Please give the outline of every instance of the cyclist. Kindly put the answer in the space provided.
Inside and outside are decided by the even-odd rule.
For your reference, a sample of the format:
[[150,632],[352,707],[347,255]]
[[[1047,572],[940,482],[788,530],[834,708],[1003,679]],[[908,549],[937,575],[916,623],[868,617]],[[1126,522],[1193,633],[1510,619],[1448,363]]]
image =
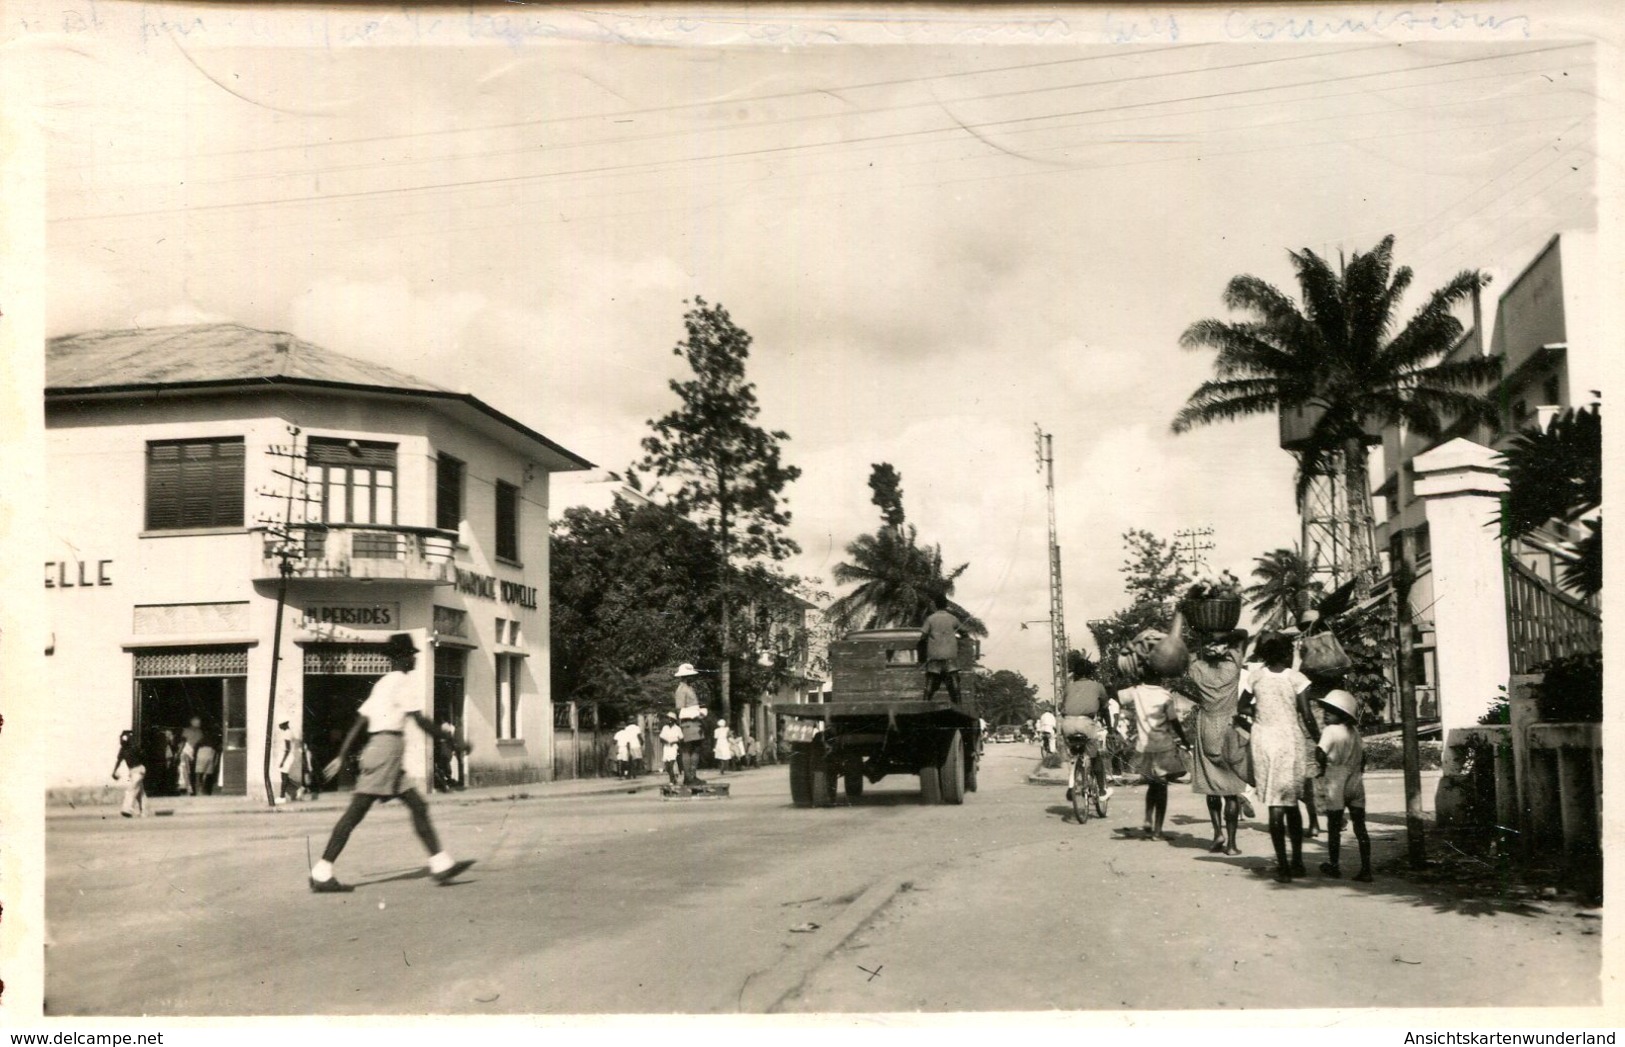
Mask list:
[[[1109,799],[1113,793],[1106,781],[1105,752],[1107,733],[1107,697],[1104,687],[1096,680],[1097,665],[1080,651],[1074,650],[1067,655],[1069,676],[1061,709],[1060,730],[1074,754],[1081,749],[1087,757],[1102,801]],[[1075,761],[1068,782],[1068,800],[1081,784],[1075,780],[1076,766]]]
[[1037,721],[1037,731],[1041,745],[1041,755],[1047,756],[1055,752],[1054,740],[1057,723],[1054,713],[1049,706],[1045,705],[1042,712]]

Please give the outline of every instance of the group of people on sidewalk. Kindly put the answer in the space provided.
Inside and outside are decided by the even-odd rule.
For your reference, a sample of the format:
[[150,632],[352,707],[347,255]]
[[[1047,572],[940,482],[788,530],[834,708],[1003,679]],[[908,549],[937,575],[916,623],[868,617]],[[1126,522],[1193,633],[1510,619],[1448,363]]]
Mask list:
[[[1260,634],[1248,655],[1245,630],[1206,636],[1183,674],[1192,686],[1177,695],[1142,656],[1138,683],[1117,690],[1117,702],[1132,716],[1135,732],[1131,770],[1146,782],[1143,839],[1162,839],[1170,785],[1189,775],[1193,792],[1205,797],[1213,833],[1211,852],[1236,855],[1239,818],[1253,816],[1255,801],[1268,809],[1269,830],[1276,860],[1275,880],[1285,883],[1308,874],[1301,855],[1305,830],[1299,803],[1309,808],[1311,837],[1316,833],[1316,806],[1326,815],[1327,860],[1318,867],[1324,876],[1341,877],[1341,833],[1347,817],[1358,845],[1360,866],[1353,878],[1367,883],[1372,878],[1370,842],[1365,820],[1364,761],[1355,698],[1334,674],[1311,676],[1294,667],[1297,646],[1290,634]],[[1106,696],[1088,659],[1074,651],[1060,728],[1071,744],[1094,749],[1092,764],[1102,795],[1108,795],[1103,758]],[[1142,652],[1162,636],[1149,630],[1134,641]]]
[[[146,814],[146,799],[148,792],[178,795],[209,795],[213,793],[219,768],[220,743],[214,733],[205,727],[201,717],[192,717],[186,728],[161,730],[158,744],[143,744],[135,731],[121,731],[112,777],[117,782],[123,767],[125,788],[121,804],[121,815],[129,819]],[[164,787],[154,789],[154,782]]]

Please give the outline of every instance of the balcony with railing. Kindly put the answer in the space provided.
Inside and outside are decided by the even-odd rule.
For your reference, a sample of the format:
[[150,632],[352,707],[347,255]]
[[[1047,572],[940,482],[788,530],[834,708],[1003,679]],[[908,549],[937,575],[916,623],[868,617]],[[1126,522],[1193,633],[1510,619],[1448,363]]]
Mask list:
[[372,580],[424,585],[443,585],[455,582],[453,558],[456,533],[435,528],[376,524],[328,524],[306,523],[280,529],[259,528],[255,577],[259,580],[277,580],[284,552],[291,568],[290,580]]

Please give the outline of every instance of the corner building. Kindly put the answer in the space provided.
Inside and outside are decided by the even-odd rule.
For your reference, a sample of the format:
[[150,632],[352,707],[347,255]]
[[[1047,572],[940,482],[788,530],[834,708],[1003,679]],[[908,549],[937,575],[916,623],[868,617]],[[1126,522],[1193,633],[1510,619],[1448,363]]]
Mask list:
[[149,788],[162,795],[177,786],[168,738],[197,717],[221,747],[214,791],[229,794],[261,793],[269,729],[273,782],[281,744],[273,725],[285,719],[306,740],[314,768],[330,760],[371,686],[389,668],[379,645],[394,632],[410,633],[421,651],[415,671],[426,715],[460,726],[476,750],[464,761],[436,760],[428,738],[409,738],[408,767],[423,783],[475,785],[544,780],[552,776],[553,718],[549,691],[548,546],[549,476],[591,464],[475,398],[275,332],[227,323],[71,334],[48,343],[45,398],[48,542],[43,577],[51,634],[45,665],[56,716],[47,762],[50,797],[82,800],[105,792],[120,731],[137,730],[147,756]]

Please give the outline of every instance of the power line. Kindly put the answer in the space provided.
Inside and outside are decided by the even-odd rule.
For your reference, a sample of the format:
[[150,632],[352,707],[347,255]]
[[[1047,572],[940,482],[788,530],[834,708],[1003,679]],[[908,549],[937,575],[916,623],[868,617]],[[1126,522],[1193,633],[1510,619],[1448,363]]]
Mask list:
[[[989,68],[867,82],[834,88],[813,88],[736,98],[715,99],[563,117],[540,118],[460,128],[450,128],[354,138],[198,153],[190,155],[193,160],[384,142],[579,122],[623,119],[629,116],[649,115],[712,107],[721,104],[738,105],[805,97],[825,96],[845,91],[854,91],[1068,65],[1217,46],[1217,42],[1196,43]],[[116,160],[107,165],[95,164],[65,169],[70,171],[102,166],[163,162],[164,158]]]
[[1109,112],[1121,112],[1176,103],[1246,95],[1328,83],[1346,82],[1549,52],[1590,45],[1570,44],[1409,67],[1404,70],[1384,70],[1282,84],[1207,93],[1174,99],[1132,103],[1049,114],[970,123],[958,122],[950,126],[871,135],[834,142],[772,146],[667,160],[583,168],[412,186],[360,190],[338,193],[150,209],[138,211],[54,217],[50,221],[63,223],[238,209],[243,208],[331,202],[425,192],[457,191],[484,186],[516,184],[571,175],[602,174],[674,164],[687,164],[801,152],[807,149],[916,138],[950,131],[1002,127]]
[[[1298,141],[1250,149],[1202,152],[1197,159],[1216,159],[1235,156],[1256,155],[1328,145],[1351,145],[1365,142],[1403,138],[1432,133],[1432,128],[1351,138],[1336,137],[1307,142]],[[923,187],[938,187],[1014,178],[1049,176],[1063,172],[1047,169],[1040,171],[1005,172],[952,179],[937,178],[927,181],[897,184],[887,188],[893,191]],[[573,221],[642,217],[665,214],[679,209],[693,211],[692,204],[681,207],[667,206],[592,215],[529,220],[533,226]],[[361,237],[313,242],[303,238],[296,242],[312,246],[335,247],[357,242],[371,242],[429,235],[446,236],[445,229],[426,229],[419,231],[373,234]],[[1190,161],[1189,154],[1112,163],[1069,166],[1064,173],[1137,167]],[[1453,132],[1506,128],[1522,124],[1546,122],[1548,117],[1535,117],[1520,121],[1498,121],[1452,128]],[[766,202],[777,199],[809,200],[845,196],[845,189],[819,194],[799,193],[784,197],[765,197]],[[472,226],[458,225],[456,234],[516,228],[512,220],[503,223]],[[241,247],[225,245],[214,249],[193,253],[206,255],[228,251],[239,254]],[[431,214],[451,214],[451,210],[424,212]],[[297,241],[282,241],[279,246],[291,245]],[[132,241],[145,238],[126,237],[121,240]]]
[[[1250,125],[1234,128],[1220,128],[1210,132],[1208,136],[1221,136],[1238,132],[1246,133],[1267,131],[1284,127],[1324,122],[1332,120],[1346,121],[1350,118],[1343,114],[1328,115]],[[397,221],[404,218],[433,215],[451,214],[453,209],[437,207],[379,215],[375,220]],[[1482,186],[1452,204],[1452,208],[1459,206],[1499,178],[1507,176],[1546,146],[1543,142],[1531,155],[1505,171],[1493,176]],[[529,201],[505,201],[495,203],[466,204],[456,208],[455,213],[463,215],[470,211],[521,206]],[[591,200],[600,201],[618,196],[643,195],[648,191],[642,188],[624,190],[616,192],[605,192],[598,188],[598,183],[594,182]],[[1479,98],[1431,105],[1404,107],[1405,111],[1412,112],[1478,104]],[[898,147],[896,143],[884,143],[840,149],[842,153],[860,153],[877,149],[890,149]],[[1066,128],[1090,127],[1123,121],[1122,117],[1113,117],[1104,121],[1084,121],[1062,126]],[[729,182],[712,182],[712,188],[730,185],[751,184],[759,180],[753,177]],[[977,159],[985,155],[979,147],[976,153],[949,158],[948,163]],[[1010,132],[1019,135],[1053,132],[1056,128],[1029,128]],[[1215,111],[1255,108],[1271,103],[1247,103],[1240,106],[1216,107]],[[1502,73],[1492,73],[1450,81],[1441,81],[1447,83],[1509,75]],[[138,239],[134,237],[98,238],[97,243],[119,242]],[[935,165],[943,162],[937,158],[921,161],[909,161],[910,165],[929,163]],[[833,169],[837,172],[862,168],[844,165]],[[1433,84],[1406,85],[1400,90],[1411,90]],[[1049,151],[1070,147],[1071,142],[1051,146]],[[1386,115],[1381,113],[1364,113],[1355,118]],[[1350,94],[1361,94],[1366,92],[1346,92],[1341,94],[1321,97],[1338,97]],[[943,134],[957,134],[957,128],[944,129]],[[1582,118],[1565,129],[1564,133],[1583,122]],[[551,199],[545,202],[555,205],[563,201]],[[829,174],[827,168],[820,176]],[[336,241],[323,241],[330,244]]]
[[[192,187],[237,184],[255,181],[323,177],[343,172],[394,169],[427,164],[460,162],[501,157],[535,155],[539,149],[555,154],[563,150],[591,149],[665,139],[691,137],[695,132],[687,130],[544,146],[540,144],[523,148],[342,165],[313,169],[262,172],[211,179],[193,179],[188,182]],[[850,110],[839,113],[811,114],[710,129],[698,133],[713,134],[734,133],[799,122],[844,119],[917,109],[946,108],[947,102],[936,101]],[[1208,73],[1259,64],[1250,62],[1230,65],[1028,89],[991,95],[976,95],[948,100],[953,103],[978,102],[1024,94],[1045,93],[1183,75]],[[1436,88],[1441,85],[1536,74],[1540,71],[1518,70],[1400,85],[1392,89],[1401,91]],[[1385,112],[1429,110],[1450,105],[1485,104],[1482,97],[1432,105],[1391,107]],[[1252,108],[1278,103],[1258,102],[1232,106],[1217,106],[1176,115],[1198,115]],[[1369,89],[1315,95],[1301,101],[1317,102],[1333,98],[1369,95]],[[134,185],[120,185],[121,192],[173,187],[171,182],[151,182]],[[1121,118],[1070,125],[1087,126],[1121,122]],[[944,133],[956,133],[962,128],[958,124],[940,129]],[[1014,134],[1045,133],[1048,129],[1010,131]],[[1305,61],[1304,55],[1270,61]],[[1385,45],[1362,50],[1386,50]],[[1397,75],[1410,69],[1392,71]]]

